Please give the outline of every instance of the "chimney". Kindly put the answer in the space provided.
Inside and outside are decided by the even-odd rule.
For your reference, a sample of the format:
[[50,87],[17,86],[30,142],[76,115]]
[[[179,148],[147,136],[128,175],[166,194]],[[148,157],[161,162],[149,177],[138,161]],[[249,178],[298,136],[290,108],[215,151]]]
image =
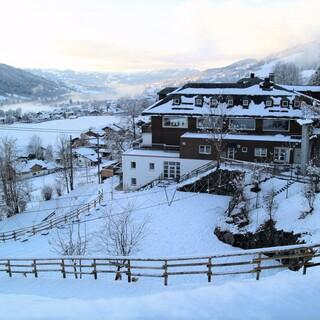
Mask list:
[[253,79],[255,78],[255,73],[250,73],[250,78]]
[[275,78],[275,74],[274,73],[270,73],[269,76],[270,81],[273,82],[274,82]]

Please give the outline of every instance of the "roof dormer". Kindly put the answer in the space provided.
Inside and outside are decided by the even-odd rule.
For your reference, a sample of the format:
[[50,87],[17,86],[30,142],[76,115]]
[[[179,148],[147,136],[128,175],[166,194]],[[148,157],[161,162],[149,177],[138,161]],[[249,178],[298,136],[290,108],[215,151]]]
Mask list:
[[181,103],[181,97],[177,96],[173,98],[172,103],[174,105],[180,105]]
[[203,97],[201,96],[196,96],[195,99],[195,106],[200,107],[202,107],[203,103]]
[[290,104],[290,102],[288,98],[284,97],[283,99],[282,97],[281,103],[281,107],[284,108],[289,108]]
[[213,96],[212,98],[211,96],[210,102],[210,106],[216,108],[218,106],[219,102],[219,100],[217,96]]

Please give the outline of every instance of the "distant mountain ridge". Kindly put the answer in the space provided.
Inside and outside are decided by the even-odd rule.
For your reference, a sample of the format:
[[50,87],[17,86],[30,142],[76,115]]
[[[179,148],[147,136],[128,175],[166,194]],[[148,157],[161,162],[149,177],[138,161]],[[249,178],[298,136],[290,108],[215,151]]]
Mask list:
[[51,97],[60,95],[67,92],[68,88],[62,83],[55,82],[39,76],[29,72],[25,70],[20,69],[4,64],[0,64],[0,96],[5,97],[16,96],[28,98]]

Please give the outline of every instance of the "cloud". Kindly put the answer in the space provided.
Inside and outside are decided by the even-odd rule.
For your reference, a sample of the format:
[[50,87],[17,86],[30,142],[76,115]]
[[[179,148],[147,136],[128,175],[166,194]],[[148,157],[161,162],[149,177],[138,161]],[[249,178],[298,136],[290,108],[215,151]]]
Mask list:
[[71,0],[67,1],[31,0],[12,0],[3,5],[0,15],[0,61],[21,66],[71,68],[80,70],[125,71],[179,67],[189,67],[204,68],[218,66],[244,58],[253,57],[260,58],[288,47],[314,40],[319,38],[320,22],[317,16],[320,9],[320,2],[316,0],[301,1],[297,0],[183,0],[164,0],[160,2],[141,0],[130,1],[126,0]]

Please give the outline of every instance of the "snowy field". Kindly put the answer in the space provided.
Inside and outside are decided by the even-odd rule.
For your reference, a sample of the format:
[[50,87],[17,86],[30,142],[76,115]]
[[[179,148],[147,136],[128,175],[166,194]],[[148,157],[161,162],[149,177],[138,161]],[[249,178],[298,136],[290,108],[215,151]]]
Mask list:
[[[16,123],[12,125],[1,125],[0,130],[0,136],[9,136],[16,139],[18,146],[24,146],[28,144],[31,137],[35,134],[41,137],[42,141],[46,145],[50,144],[55,145],[58,136],[64,133],[75,137],[79,136],[81,131],[91,128],[101,129],[109,124],[118,123],[124,118],[120,116],[88,116],[84,117],[80,117],[76,119],[70,119],[56,120],[39,123],[26,124]],[[41,130],[51,130],[54,132],[41,132]],[[17,131],[20,129],[24,131]]]
[[79,280],[69,279],[65,280],[31,279],[1,279],[0,298],[1,318],[6,320],[15,319],[31,320],[64,319],[72,320],[137,319],[215,319],[232,320],[241,319],[252,320],[261,319],[265,320],[284,319],[300,320],[302,319],[315,320],[319,319],[318,290],[320,283],[319,273],[317,269],[308,271],[306,276],[292,272],[284,271],[272,276],[263,278],[259,281],[251,280],[239,280],[218,284],[213,283],[209,284],[197,283],[165,287],[151,284],[143,285],[136,283],[115,282],[109,283],[99,280]]

